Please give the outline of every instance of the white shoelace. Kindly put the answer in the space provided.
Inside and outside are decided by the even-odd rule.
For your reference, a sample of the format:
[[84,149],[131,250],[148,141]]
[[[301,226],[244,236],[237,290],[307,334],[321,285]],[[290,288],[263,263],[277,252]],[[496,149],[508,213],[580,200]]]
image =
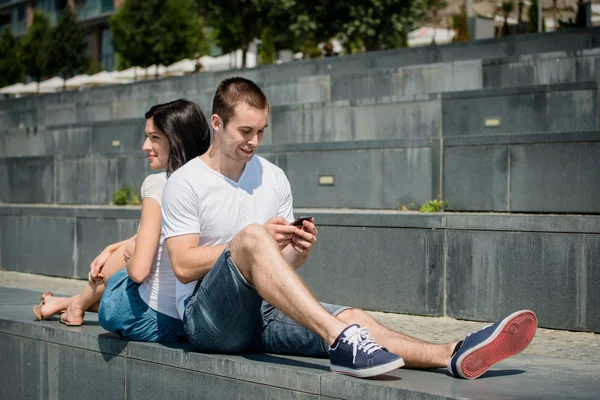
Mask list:
[[355,328],[346,334],[346,336],[341,340],[353,346],[353,364],[355,361],[356,355],[358,350],[362,351],[368,355],[371,354],[377,350],[382,348],[382,346],[378,345],[370,334],[367,328]]

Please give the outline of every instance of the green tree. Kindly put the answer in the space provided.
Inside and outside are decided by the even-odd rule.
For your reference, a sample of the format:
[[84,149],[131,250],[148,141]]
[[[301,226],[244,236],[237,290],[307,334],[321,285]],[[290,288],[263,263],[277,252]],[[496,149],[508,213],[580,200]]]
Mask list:
[[[528,10],[528,19],[529,19],[527,27],[527,33],[534,33],[538,32],[538,4],[537,0],[531,0],[531,4]],[[546,32],[545,20],[546,19],[542,18],[542,32]]]
[[261,47],[259,55],[260,64],[271,64],[275,62],[275,55],[276,51],[273,33],[271,27],[265,27],[261,35]]
[[464,4],[461,8],[460,14],[454,15],[452,19],[453,27],[456,32],[456,34],[453,38],[452,42],[467,41],[470,39],[469,27],[468,27],[466,10]]
[[23,81],[24,77],[24,70],[18,43],[12,34],[11,30],[7,27],[2,32],[0,39],[0,87],[2,87]]
[[[323,42],[335,37],[342,39],[346,52],[351,53],[362,51],[386,49],[407,46],[407,32],[414,27],[416,21],[422,20],[426,14],[427,5],[436,0],[358,0],[350,1],[328,0],[281,0],[278,7],[286,12],[287,16],[281,19],[290,23],[284,28],[295,34],[297,44],[309,42],[304,48],[311,48],[313,42]],[[279,35],[276,30],[275,36]]]
[[[426,0],[426,6],[427,12],[425,21],[429,22],[433,24],[434,32],[435,33],[435,29],[440,25],[441,20],[440,15],[440,11],[444,9],[448,4],[446,0]],[[436,44],[435,39],[435,34],[431,44]]]
[[502,14],[503,12],[504,21],[502,29],[502,36],[507,36],[510,34],[510,30],[508,22],[509,14],[513,11],[515,6],[514,2],[510,1],[505,1],[501,4]]
[[416,21],[421,20],[425,17],[427,0],[359,0],[359,1],[346,2],[348,9],[348,21],[341,23],[343,29],[341,33],[350,41],[360,41],[366,51],[388,49],[407,46],[407,34],[414,25]]
[[50,61],[50,55],[52,47],[52,39],[53,31],[48,18],[42,11],[35,10],[32,23],[27,32],[22,40],[22,57],[26,73],[34,79],[38,84],[43,77],[53,75],[56,71],[52,69],[53,67]]
[[159,65],[167,65],[185,58],[192,58],[197,53],[203,55],[208,53],[208,45],[202,27],[202,22],[199,16],[193,0],[127,0],[115,15],[111,17],[110,24],[114,41],[115,51],[119,53],[123,60],[123,64],[147,67],[154,64]]
[[83,29],[80,23],[76,20],[76,16],[70,6],[66,6],[54,31],[52,38],[52,48],[50,60],[51,65],[51,69],[60,74],[65,80],[75,75],[86,72],[90,64],[90,60],[87,54],[87,48],[88,46]]
[[214,29],[215,27],[214,36],[217,43],[225,53],[228,53],[240,49],[242,50],[242,68],[246,68],[246,58],[249,47],[252,40],[260,35],[263,27],[263,22],[268,16],[270,7],[275,4],[274,0],[197,0],[198,5]]

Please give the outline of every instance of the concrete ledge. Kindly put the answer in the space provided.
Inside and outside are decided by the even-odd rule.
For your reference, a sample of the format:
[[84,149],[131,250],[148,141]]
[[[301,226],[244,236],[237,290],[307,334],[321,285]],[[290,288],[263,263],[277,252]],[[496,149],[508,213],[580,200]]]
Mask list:
[[34,321],[30,306],[40,300],[37,292],[0,287],[0,350],[3,355],[0,371],[4,384],[0,386],[0,398],[8,400],[60,398],[66,400],[81,398],[83,394],[89,399],[205,398],[236,399],[344,399],[361,400],[369,398],[394,399],[403,398],[424,400],[486,398],[595,399],[600,389],[600,367],[593,363],[524,354],[499,363],[476,381],[456,380],[444,370],[423,371],[400,369],[379,378],[362,380],[330,373],[328,360],[266,354],[216,355],[197,353],[186,343],[163,345],[124,341],[106,332],[97,324],[95,314],[87,313],[84,327],[68,328],[55,321]]

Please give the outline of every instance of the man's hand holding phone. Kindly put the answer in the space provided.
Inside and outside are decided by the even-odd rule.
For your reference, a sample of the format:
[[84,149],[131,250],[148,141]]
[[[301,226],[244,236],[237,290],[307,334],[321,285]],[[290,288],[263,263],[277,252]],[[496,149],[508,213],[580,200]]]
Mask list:
[[308,254],[312,249],[317,240],[317,234],[318,232],[314,223],[314,216],[301,216],[289,225],[294,226],[298,228],[291,240],[291,244],[295,251],[300,254]]

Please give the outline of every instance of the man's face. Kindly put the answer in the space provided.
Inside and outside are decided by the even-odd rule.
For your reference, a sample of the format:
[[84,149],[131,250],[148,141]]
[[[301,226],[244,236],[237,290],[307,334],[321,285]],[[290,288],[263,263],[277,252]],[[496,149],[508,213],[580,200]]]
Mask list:
[[223,121],[217,115],[213,115],[212,121],[214,130],[219,132],[219,138],[222,151],[226,157],[241,163],[247,163],[252,157],[263,139],[263,135],[268,121],[268,109],[262,110],[250,106],[242,102],[235,107],[233,116],[229,121],[226,127],[223,127]]

